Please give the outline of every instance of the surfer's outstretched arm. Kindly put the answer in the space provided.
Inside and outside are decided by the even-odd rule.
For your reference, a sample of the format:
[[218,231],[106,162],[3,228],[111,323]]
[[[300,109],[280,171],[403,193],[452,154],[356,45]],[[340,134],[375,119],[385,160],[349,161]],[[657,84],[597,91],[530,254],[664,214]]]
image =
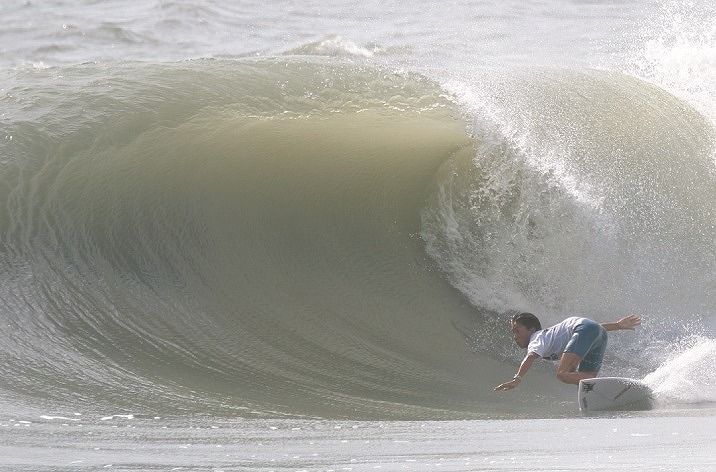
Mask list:
[[531,367],[534,362],[539,356],[535,352],[531,352],[526,355],[521,364],[516,375],[511,381],[503,383],[494,388],[494,391],[500,391],[513,389],[517,387],[525,374]]
[[638,327],[641,323],[641,317],[634,315],[630,315],[624,318],[623,318],[616,322],[604,323],[600,324],[608,331],[623,330],[634,330],[637,325]]

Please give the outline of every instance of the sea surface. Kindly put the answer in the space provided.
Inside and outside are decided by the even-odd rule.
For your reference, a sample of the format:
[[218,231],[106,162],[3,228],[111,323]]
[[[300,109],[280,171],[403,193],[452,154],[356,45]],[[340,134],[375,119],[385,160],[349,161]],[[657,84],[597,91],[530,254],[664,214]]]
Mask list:
[[[397,1],[7,0],[0,5],[0,469],[5,470],[449,470],[581,470],[588,461],[606,470],[712,470],[716,407],[716,4],[709,0]],[[493,387],[513,377],[524,353],[512,343],[509,319],[517,311],[533,311],[547,326],[573,314],[607,322],[634,313],[644,318],[638,330],[612,332],[601,375],[641,378],[655,390],[652,410],[586,415],[578,412],[575,388],[557,382],[551,362],[539,363],[515,391],[495,393]]]

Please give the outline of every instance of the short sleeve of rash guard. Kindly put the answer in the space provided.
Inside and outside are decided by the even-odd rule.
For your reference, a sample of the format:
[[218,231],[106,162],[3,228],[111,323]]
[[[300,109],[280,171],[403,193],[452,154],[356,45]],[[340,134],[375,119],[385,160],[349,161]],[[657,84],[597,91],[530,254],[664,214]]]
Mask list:
[[544,335],[544,331],[537,334],[530,342],[527,349],[528,354],[534,352],[540,357],[544,357],[548,347],[545,342]]

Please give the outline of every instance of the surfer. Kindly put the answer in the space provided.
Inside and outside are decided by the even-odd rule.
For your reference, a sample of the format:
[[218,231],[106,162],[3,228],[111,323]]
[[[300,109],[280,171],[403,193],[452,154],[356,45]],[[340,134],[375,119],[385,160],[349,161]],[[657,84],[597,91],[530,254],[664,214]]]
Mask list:
[[596,377],[600,369],[607,342],[607,331],[624,330],[634,330],[641,322],[641,318],[635,315],[631,315],[614,322],[600,324],[590,319],[577,317],[571,317],[547,329],[542,329],[539,319],[531,313],[519,313],[512,318],[513,339],[520,348],[527,348],[527,353],[513,379],[495,387],[495,391],[509,390],[517,387],[524,376],[538,358],[560,361],[557,368],[557,378],[567,384],[579,384],[580,380]]

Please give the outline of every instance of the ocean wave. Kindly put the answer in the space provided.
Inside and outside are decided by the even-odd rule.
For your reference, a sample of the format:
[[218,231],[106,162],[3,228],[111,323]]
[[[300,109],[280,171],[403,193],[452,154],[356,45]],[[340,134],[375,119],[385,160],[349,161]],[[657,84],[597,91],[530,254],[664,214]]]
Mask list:
[[[623,76],[589,72],[542,71],[505,77],[492,71],[460,86],[442,86],[422,76],[357,65],[330,57],[286,57],[233,61],[207,60],[168,64],[99,64],[5,72],[0,211],[3,268],[1,353],[4,359],[0,387],[19,401],[27,395],[62,404],[94,404],[109,408],[261,415],[428,418],[529,414],[538,402],[541,411],[562,411],[565,395],[547,379],[534,381],[556,398],[551,405],[525,392],[512,397],[495,396],[491,390],[511,369],[512,344],[499,313],[529,304],[546,310],[548,318],[574,309],[601,316],[631,307],[633,294],[659,317],[650,296],[674,306],[662,278],[649,275],[667,267],[679,278],[688,263],[694,292],[708,284],[713,261],[712,230],[714,183],[708,161],[714,133],[695,112],[663,91]],[[683,315],[712,316],[708,291],[690,299]],[[645,259],[657,249],[661,259]]]
[[[244,410],[264,409],[305,414],[394,414],[443,408],[439,393],[457,389],[468,402],[465,383],[446,381],[457,374],[441,369],[456,353],[435,354],[420,338],[429,332],[436,346],[459,343],[461,337],[449,327],[453,315],[434,319],[441,300],[455,295],[428,269],[419,237],[419,211],[435,169],[452,154],[471,152],[471,139],[438,86],[422,78],[338,64],[290,60],[236,62],[205,61],[167,66],[133,64],[29,71],[22,80],[32,86],[12,89],[8,97],[25,119],[10,124],[4,150],[11,159],[3,179],[3,257],[11,283],[5,287],[6,318],[16,329],[5,332],[4,345],[20,353],[3,371],[11,390],[71,398],[84,382],[101,399],[121,403],[128,397],[149,402],[167,394],[193,404],[196,391]],[[26,366],[39,356],[53,364],[28,373]],[[420,289],[439,297],[427,306],[414,294]],[[54,76],[64,89],[60,96],[57,83],[46,84]]]
[[375,44],[371,45],[361,46],[338,35],[330,35],[309,43],[288,50],[283,54],[290,55],[313,56],[341,56],[363,58],[369,58],[378,55],[385,54],[386,50]]

